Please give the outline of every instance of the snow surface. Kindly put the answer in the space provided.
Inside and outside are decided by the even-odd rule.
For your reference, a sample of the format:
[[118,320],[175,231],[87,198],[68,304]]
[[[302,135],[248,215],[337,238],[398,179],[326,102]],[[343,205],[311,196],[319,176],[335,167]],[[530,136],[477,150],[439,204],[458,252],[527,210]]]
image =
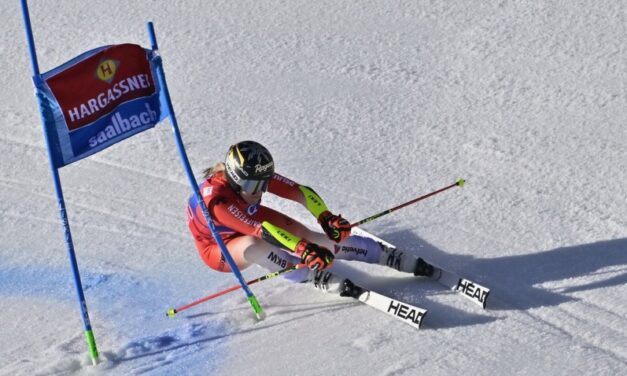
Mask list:
[[[516,375],[627,374],[627,126],[626,1],[300,1],[31,1],[30,8],[41,71],[46,71],[89,49],[106,44],[129,42],[149,46],[145,23],[153,20],[179,124],[195,174],[223,157],[228,144],[252,138],[270,147],[281,173],[317,189],[332,209],[355,221],[465,177],[467,185],[383,217],[364,228],[403,248],[493,288],[487,312],[433,283],[375,266],[348,264],[338,266],[356,280],[430,310],[419,332],[360,304],[276,279],[252,286],[269,317],[256,323],[242,293],[238,291],[166,319],[165,311],[237,283],[234,277],[209,271],[199,259],[186,227],[184,208],[189,191],[168,122],[60,171],[89,310],[103,363],[94,368],[90,364],[53,191],[35,98],[18,0],[0,2],[1,109],[0,238],[0,374],[225,375]],[[269,198],[267,203],[313,226],[315,222],[301,206]],[[246,279],[262,275],[264,270],[254,266],[244,271]]]

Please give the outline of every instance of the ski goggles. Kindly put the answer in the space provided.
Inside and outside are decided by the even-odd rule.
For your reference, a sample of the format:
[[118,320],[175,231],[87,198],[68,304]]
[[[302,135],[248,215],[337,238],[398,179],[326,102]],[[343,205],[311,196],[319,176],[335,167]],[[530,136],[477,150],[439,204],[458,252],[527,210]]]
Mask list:
[[268,188],[269,182],[270,179],[262,180],[243,179],[236,184],[240,187],[240,192],[244,192],[251,195],[254,195],[260,192],[266,192]]

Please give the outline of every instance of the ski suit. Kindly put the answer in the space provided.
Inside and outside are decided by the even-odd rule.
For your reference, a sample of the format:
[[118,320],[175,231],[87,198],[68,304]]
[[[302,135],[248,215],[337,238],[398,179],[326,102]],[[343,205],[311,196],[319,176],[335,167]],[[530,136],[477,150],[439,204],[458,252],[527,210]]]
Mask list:
[[[217,171],[200,185],[201,196],[213,219],[216,229],[238,267],[244,269],[253,263],[257,264],[271,271],[276,271],[301,262],[300,258],[290,251],[264,240],[262,222],[268,222],[299,237],[327,248],[334,253],[335,259],[354,260],[369,263],[380,263],[381,246],[372,239],[358,236],[351,236],[338,244],[328,239],[325,234],[312,231],[303,224],[280,212],[258,203],[250,205],[229,185],[222,171]],[[208,227],[197,199],[193,194],[189,200],[187,210],[187,222],[201,258],[212,269],[223,272],[231,271]],[[267,192],[299,203],[306,207],[316,219],[327,208],[321,198],[312,190],[276,173],[275,172],[269,183]],[[307,275],[309,269],[303,268],[287,274],[286,279],[301,282]]]

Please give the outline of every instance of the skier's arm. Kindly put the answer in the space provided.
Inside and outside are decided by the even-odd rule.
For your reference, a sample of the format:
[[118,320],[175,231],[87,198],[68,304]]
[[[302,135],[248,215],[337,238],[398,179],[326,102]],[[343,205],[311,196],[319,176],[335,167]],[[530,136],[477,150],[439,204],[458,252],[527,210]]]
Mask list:
[[313,270],[324,269],[332,265],[334,257],[332,252],[326,248],[310,242],[266,221],[262,222],[262,236],[264,240],[281,248],[289,250],[300,256],[303,263]]
[[232,230],[245,235],[248,235],[263,239],[282,248],[293,252],[297,255],[301,257],[302,262],[310,268],[315,270],[328,268],[332,263],[334,258],[333,253],[326,248],[310,242],[303,238],[298,237],[281,228],[277,227],[266,221],[262,223],[253,219],[246,213],[233,204],[224,199],[217,199],[210,209],[211,213],[216,221]]
[[262,234],[261,223],[247,214],[246,211],[239,208],[233,203],[228,201],[227,199],[217,198],[209,208],[212,218],[218,223],[240,234],[253,236],[257,238],[262,238]]
[[312,189],[306,186],[297,183],[276,173],[275,173],[269,184],[268,191],[280,197],[288,199],[297,202],[306,207],[315,218],[319,218],[320,214],[328,210],[327,206],[319,195]]
[[297,183],[280,175],[275,173],[269,185],[269,192],[290,200],[298,202],[307,208],[311,214],[315,217],[328,237],[336,242],[340,242],[350,235],[351,229],[350,224],[340,215],[335,215],[330,212],[321,197],[311,188]]

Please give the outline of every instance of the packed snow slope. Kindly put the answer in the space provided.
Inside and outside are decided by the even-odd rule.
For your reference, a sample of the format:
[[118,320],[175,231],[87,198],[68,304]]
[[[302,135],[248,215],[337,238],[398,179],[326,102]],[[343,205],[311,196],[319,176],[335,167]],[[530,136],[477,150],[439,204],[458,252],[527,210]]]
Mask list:
[[[145,24],[154,21],[174,106],[190,160],[198,178],[202,169],[222,159],[230,143],[254,138],[271,149],[279,172],[316,189],[333,209],[353,222],[465,177],[467,184],[374,221],[365,228],[400,247],[493,288],[486,312],[435,284],[376,266],[337,263],[339,268],[359,282],[430,310],[419,332],[358,303],[275,278],[251,287],[269,316],[256,323],[240,290],[166,319],[165,311],[237,283],[233,276],[209,271],[199,259],[185,223],[185,203],[190,190],[174,146],[169,121],[60,171],[88,306],[103,363],[90,366],[51,180],[33,88],[19,1],[0,1],[1,76],[0,170],[0,375],[86,374],[131,375],[506,375],[619,375],[627,369],[627,132],[626,1],[236,1],[31,1],[30,8],[41,71],[46,71],[93,47],[126,42],[149,45]],[[314,227],[316,221],[300,206],[269,197],[263,201]],[[254,266],[244,271],[246,279],[263,274],[264,270]]]

